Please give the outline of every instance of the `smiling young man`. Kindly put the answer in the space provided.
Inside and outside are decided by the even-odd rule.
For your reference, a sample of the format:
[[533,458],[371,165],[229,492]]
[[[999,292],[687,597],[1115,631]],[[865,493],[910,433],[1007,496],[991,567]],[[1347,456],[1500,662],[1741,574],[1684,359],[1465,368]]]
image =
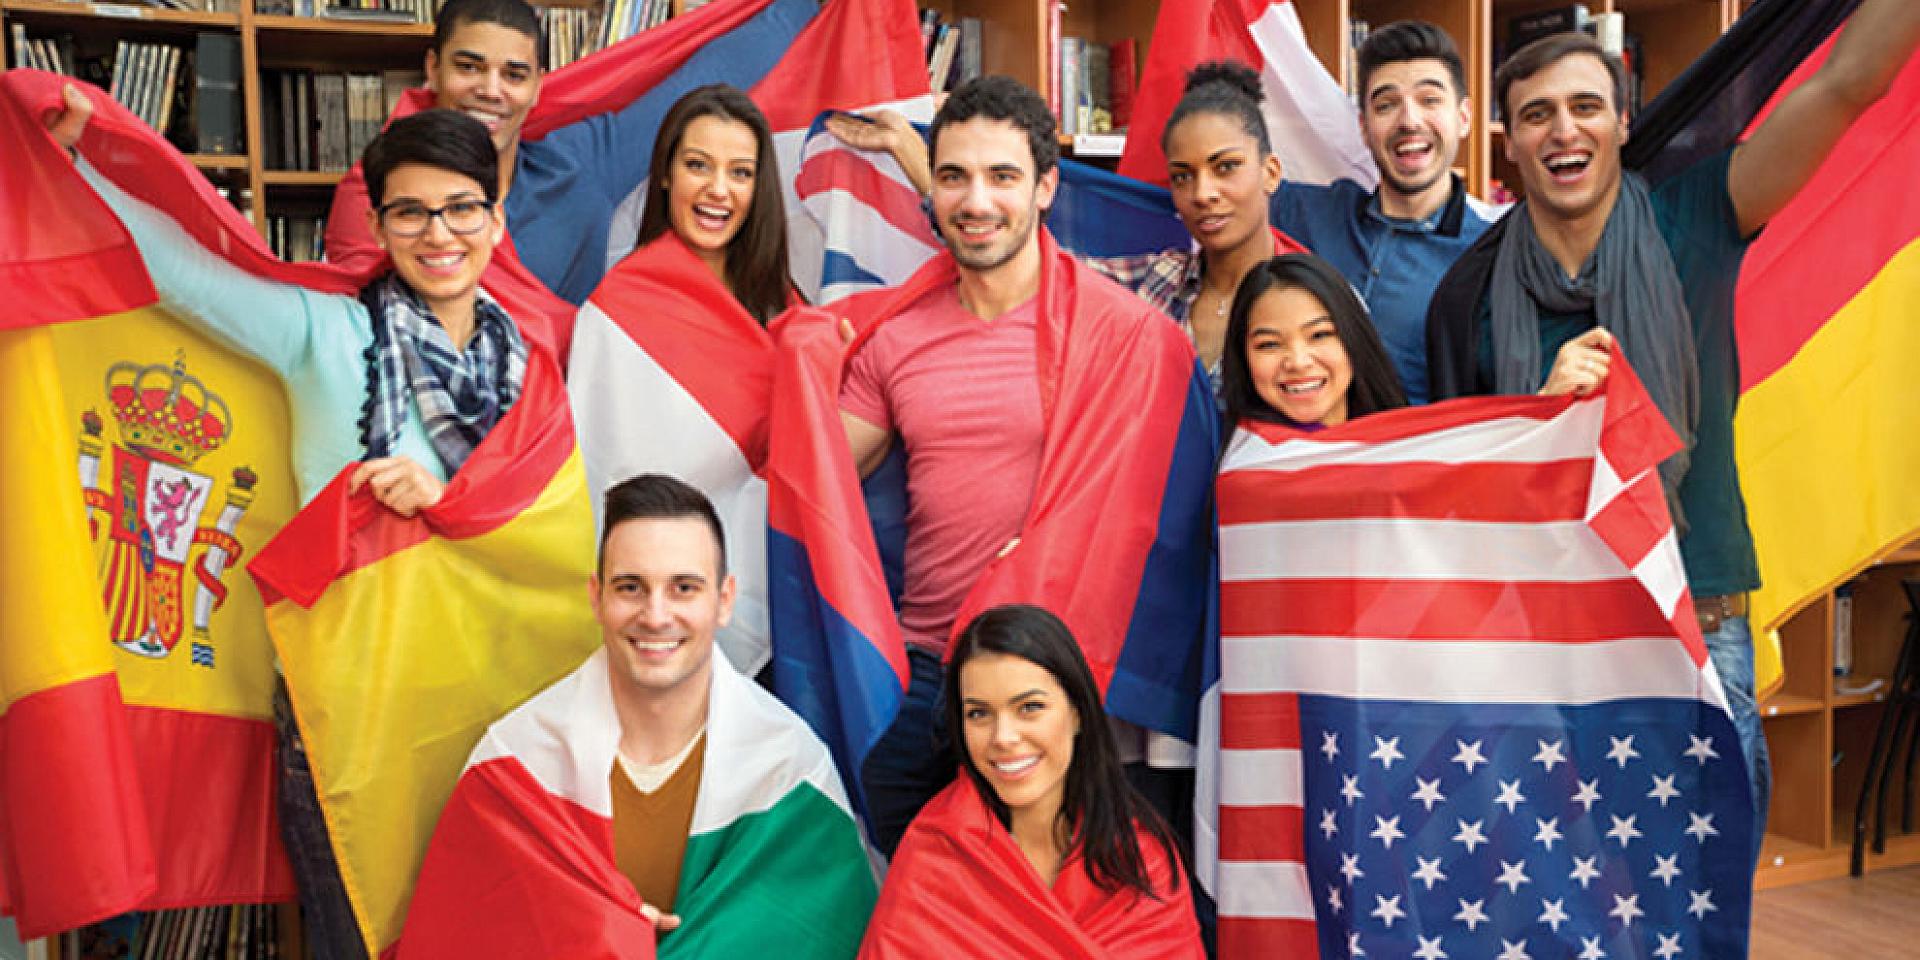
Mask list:
[[[1093,445],[1124,459],[1130,450],[1158,449],[1131,466],[1162,484],[1167,473],[1146,457],[1168,455],[1173,427],[1160,434],[1164,402],[1185,403],[1195,370],[1193,350],[1176,327],[1152,307],[1059,250],[1041,225],[1058,185],[1058,145],[1052,116],[1039,94],[1004,76],[987,76],[964,85],[947,100],[931,126],[931,207],[945,249],[899,290],[876,292],[881,314],[853,346],[840,396],[841,417],[853,458],[863,475],[876,468],[896,439],[905,452],[908,504],[900,621],[909,649],[912,682],[899,716],[868,757],[863,776],[878,848],[890,854],[917,810],[955,775],[950,745],[936,745],[937,696],[943,676],[942,661],[956,617],[989,566],[1019,548],[1042,475],[1043,452]],[[1090,548],[1111,551],[1117,563],[1131,548],[1127,528],[1155,529],[1155,517],[1109,518]],[[1071,470],[1084,498],[1101,498],[1116,481],[1092,464]],[[1090,394],[1117,403],[1128,388],[1142,408],[1084,416]],[[1070,434],[1079,423],[1098,420],[1100,439]],[[1108,351],[1085,368],[1063,365]],[[1106,421],[1109,415],[1132,417],[1124,427]]]
[[1783,100],[1743,144],[1706,158],[1653,188],[1621,165],[1621,147],[1628,135],[1621,65],[1584,34],[1558,34],[1520,49],[1496,73],[1495,88],[1509,118],[1506,155],[1520,170],[1527,198],[1456,264],[1435,293],[1428,324],[1434,399],[1477,394],[1547,392],[1591,387],[1606,373],[1606,340],[1614,339],[1686,446],[1661,466],[1700,625],[1740,730],[1759,818],[1764,823],[1769,785],[1766,751],[1754,702],[1753,656],[1745,597],[1760,581],[1735,464],[1732,427],[1739,384],[1733,322],[1734,292],[1742,259],[1751,239],[1804,185],[1857,116],[1880,97],[1920,42],[1920,7],[1907,0],[1865,0],[1841,33],[1823,67]]
[[830,755],[803,721],[715,653],[715,634],[731,617],[735,590],[717,512],[702,493],[674,477],[645,475],[618,483],[606,493],[599,567],[588,593],[603,636],[603,648],[576,671],[493,725],[477,747],[435,831],[401,940],[400,956],[648,956],[656,928],[662,958],[778,955],[822,959],[852,956],[877,892],[867,856]]
[[1271,205],[1274,224],[1335,265],[1362,296],[1413,405],[1428,402],[1425,320],[1434,288],[1453,263],[1490,225],[1498,213],[1468,194],[1453,168],[1471,123],[1464,68],[1455,44],[1443,29],[1423,21],[1399,21],[1373,31],[1358,51],[1361,132],[1379,173],[1379,186],[1371,192],[1349,179],[1318,187],[1284,180]]

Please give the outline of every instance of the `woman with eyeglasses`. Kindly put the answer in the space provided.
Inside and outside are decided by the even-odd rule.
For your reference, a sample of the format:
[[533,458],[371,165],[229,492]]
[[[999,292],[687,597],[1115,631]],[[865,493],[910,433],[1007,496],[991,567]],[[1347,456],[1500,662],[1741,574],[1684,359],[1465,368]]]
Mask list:
[[[347,464],[359,462],[348,482],[354,490],[367,486],[380,502],[405,517],[438,503],[446,483],[521,394],[528,349],[513,319],[479,284],[502,235],[496,151],[483,124],[455,111],[434,109],[397,121],[368,146],[363,159],[370,195],[379,199],[368,217],[377,242],[391,256],[391,268],[355,295],[321,294],[249,275],[207,250],[173,224],[80,161],[78,168],[131,233],[166,308],[189,323],[274,370],[286,385],[295,433],[294,464],[302,504],[311,499]],[[84,94],[69,86],[65,111],[49,124],[56,141],[71,149],[94,109]]]

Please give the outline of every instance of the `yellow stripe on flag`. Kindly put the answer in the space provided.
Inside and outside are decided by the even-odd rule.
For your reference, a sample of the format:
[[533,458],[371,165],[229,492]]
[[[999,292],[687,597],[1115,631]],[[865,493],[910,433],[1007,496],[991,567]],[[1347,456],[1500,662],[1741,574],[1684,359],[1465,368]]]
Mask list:
[[[1913,311],[1920,298],[1920,240],[1906,246],[1805,344],[1792,361],[1743,395],[1735,426],[1738,464],[1760,562],[1763,587],[1752,597],[1752,620],[1757,633],[1774,628],[1826,592],[1850,578],[1920,532],[1920,437],[1915,437],[1913,411],[1920,410],[1920,328]],[[1781,668],[1777,643],[1758,647],[1757,684],[1764,693],[1779,683]]]
[[[96,526],[89,577],[95,607],[106,597],[108,624],[127,623],[113,638],[131,643],[109,647],[128,704],[259,719],[270,718],[274,673],[261,596],[243,565],[271,539],[299,506],[288,446],[292,435],[284,388],[274,373],[201,333],[162,308],[150,307],[51,328],[68,437],[62,446],[38,448],[65,465],[95,461],[94,496],[106,505],[86,509]],[[143,451],[141,441],[166,440],[165,431],[140,436],[141,421],[152,414],[150,398],[130,401],[113,393],[136,381],[153,397],[179,390],[178,399],[213,410],[224,427],[219,442],[190,448],[171,465]],[[153,571],[143,571],[139,550],[113,537],[113,526],[139,512],[150,537],[170,536],[175,563],[158,550]],[[227,555],[216,581],[226,598],[212,610],[204,632],[195,628],[199,607],[214,600],[198,573],[228,536],[241,547],[238,556]],[[164,654],[133,652],[134,638],[153,624],[175,645]],[[170,478],[189,481],[191,497],[171,507],[150,484]],[[124,465],[150,471],[148,488],[139,491],[116,483],[116,470]],[[79,490],[80,479],[72,465],[60,473]],[[195,642],[206,647],[199,662],[192,656]],[[126,602],[136,595],[146,601],[141,607]],[[231,511],[228,532],[219,523]],[[144,616],[127,624],[135,610]]]
[[113,671],[82,498],[70,460],[50,452],[74,450],[74,434],[64,406],[51,335],[45,328],[0,331],[0,439],[13,455],[0,473],[0,508],[7,514],[0,526],[0,636],[0,711],[29,694]]
[[493,532],[462,541],[430,539],[340,577],[309,610],[284,600],[268,608],[269,624],[286,673],[342,873],[369,944],[377,952],[399,937],[414,881],[436,821],[474,745],[489,724],[574,669],[600,644],[587,593],[594,566],[594,531],[585,473],[576,448],[533,505]]

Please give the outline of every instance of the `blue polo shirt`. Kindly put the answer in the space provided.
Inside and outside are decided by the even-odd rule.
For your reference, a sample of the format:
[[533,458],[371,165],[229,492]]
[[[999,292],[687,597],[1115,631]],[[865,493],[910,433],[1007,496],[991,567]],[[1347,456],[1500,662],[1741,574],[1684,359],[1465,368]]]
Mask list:
[[1273,223],[1335,266],[1361,294],[1412,404],[1425,404],[1429,399],[1427,368],[1426,316],[1434,288],[1459,256],[1498,218],[1498,211],[1467,195],[1461,178],[1454,176],[1450,199],[1430,217],[1419,221],[1396,219],[1383,214],[1378,195],[1347,179],[1323,187],[1284,181],[1271,202]]

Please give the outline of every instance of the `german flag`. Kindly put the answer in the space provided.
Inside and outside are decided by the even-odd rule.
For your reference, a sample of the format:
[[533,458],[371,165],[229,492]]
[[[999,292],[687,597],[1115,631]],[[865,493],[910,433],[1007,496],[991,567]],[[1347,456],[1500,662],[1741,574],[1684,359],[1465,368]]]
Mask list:
[[[1920,534],[1920,436],[1903,427],[1920,403],[1920,378],[1914,374],[1920,339],[1911,304],[1920,301],[1920,199],[1911,188],[1911,171],[1920,168],[1920,58],[1909,62],[1886,95],[1859,118],[1792,203],[1768,224],[1746,253],[1735,300],[1741,391],[1735,426],[1736,457],[1763,584],[1750,605],[1756,637],[1775,630],[1799,610]],[[1757,0],[1716,44],[1635,118],[1624,161],[1656,181],[1741,138],[1823,63],[1834,36],[1858,0]],[[1763,695],[1782,681],[1778,636],[1757,645],[1757,681]]]

